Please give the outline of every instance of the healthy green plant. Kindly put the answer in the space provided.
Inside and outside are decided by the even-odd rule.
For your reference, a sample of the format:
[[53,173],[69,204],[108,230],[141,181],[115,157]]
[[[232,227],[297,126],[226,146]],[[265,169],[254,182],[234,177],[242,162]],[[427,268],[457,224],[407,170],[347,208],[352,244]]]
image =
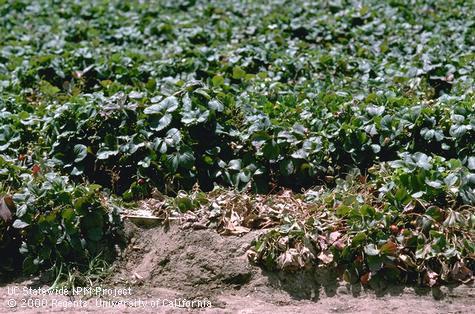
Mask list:
[[0,204],[3,213],[8,213],[8,215],[2,215],[0,225],[2,261],[1,271],[11,272],[21,269],[24,273],[31,274],[44,269],[61,267],[66,264],[69,269],[73,266],[85,270],[90,260],[100,256],[105,261],[111,261],[116,255],[116,245],[120,245],[123,240],[121,223],[118,213],[103,201],[97,185],[76,185],[69,182],[68,178],[53,172],[43,174],[41,169],[30,173],[24,173],[22,179],[26,183],[12,196],[4,196]]

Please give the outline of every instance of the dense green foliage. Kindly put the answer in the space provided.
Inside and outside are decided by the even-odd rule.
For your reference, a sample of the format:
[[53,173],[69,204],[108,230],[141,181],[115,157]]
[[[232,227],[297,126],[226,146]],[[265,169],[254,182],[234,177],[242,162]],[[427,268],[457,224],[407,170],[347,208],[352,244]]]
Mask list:
[[[412,258],[430,261],[434,272],[441,268],[438,257],[453,249],[446,267],[474,267],[475,139],[475,38],[474,1],[454,1],[451,5],[433,0],[356,2],[340,1],[203,1],[185,0],[163,1],[0,1],[0,172],[3,194],[13,194],[16,208],[13,227],[0,227],[4,238],[14,238],[21,246],[26,265],[48,266],[60,261],[78,261],[88,254],[95,255],[115,232],[117,224],[99,189],[119,195],[128,201],[147,197],[153,188],[172,195],[197,185],[206,192],[218,184],[265,194],[286,187],[298,190],[318,185],[337,186],[338,180],[356,169],[367,179],[367,189],[383,206],[375,206],[372,200],[327,202],[322,210],[345,222],[344,230],[353,230],[347,241],[355,242],[353,235],[365,233],[336,263],[343,265],[369,246],[398,240]],[[436,241],[438,246],[431,256],[418,254],[419,246],[391,237],[391,232],[371,231],[381,222],[405,226],[422,245]],[[466,241],[437,240],[441,234],[463,234]],[[417,214],[434,222],[412,222],[408,215]],[[4,240],[7,252],[16,245]],[[39,250],[47,240],[52,249]],[[82,247],[83,252],[70,251],[70,247]],[[427,274],[427,266],[413,271]],[[330,230],[310,228],[318,234]],[[369,267],[375,275],[381,270]],[[59,225],[59,233],[50,231]]]

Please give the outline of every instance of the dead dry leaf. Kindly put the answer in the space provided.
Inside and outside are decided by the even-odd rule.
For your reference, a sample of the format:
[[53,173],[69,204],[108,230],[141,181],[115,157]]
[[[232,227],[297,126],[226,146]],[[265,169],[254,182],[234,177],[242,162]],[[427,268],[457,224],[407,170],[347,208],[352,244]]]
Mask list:
[[8,222],[12,220],[12,210],[16,209],[11,196],[5,196],[2,198],[0,198],[0,217],[4,222]]

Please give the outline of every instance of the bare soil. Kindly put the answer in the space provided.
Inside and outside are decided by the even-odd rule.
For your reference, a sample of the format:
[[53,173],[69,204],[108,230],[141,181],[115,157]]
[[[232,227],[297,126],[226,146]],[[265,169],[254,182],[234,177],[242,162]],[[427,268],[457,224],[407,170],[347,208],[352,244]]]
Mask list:
[[[127,223],[129,244],[115,265],[113,274],[100,286],[123,289],[130,289],[131,293],[123,296],[94,296],[85,297],[56,295],[25,296],[23,292],[11,293],[14,287],[21,289],[35,284],[32,280],[19,281],[0,287],[0,313],[15,312],[47,313],[56,312],[78,313],[89,312],[116,313],[173,313],[186,311],[210,313],[423,313],[475,313],[475,288],[471,285],[464,285],[429,289],[425,288],[399,286],[364,288],[359,285],[348,285],[342,282],[330,271],[324,269],[317,271],[304,271],[295,273],[267,272],[248,263],[246,254],[251,242],[261,231],[252,231],[242,236],[222,236],[210,229],[196,230],[173,224],[167,228],[163,227],[143,228]],[[29,299],[37,299],[39,303],[28,305]],[[83,305],[73,304],[83,299]]]

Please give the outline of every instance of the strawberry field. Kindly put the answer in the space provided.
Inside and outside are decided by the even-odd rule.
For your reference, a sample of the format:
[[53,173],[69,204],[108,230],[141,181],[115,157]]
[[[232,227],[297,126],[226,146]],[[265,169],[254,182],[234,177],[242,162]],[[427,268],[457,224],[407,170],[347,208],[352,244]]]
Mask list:
[[323,267],[335,269],[346,281],[365,285],[383,281],[431,286],[472,281],[475,268],[475,76],[475,2],[467,1],[408,0],[328,1],[293,0],[237,1],[177,0],[149,1],[46,1],[0,0],[0,275],[6,278],[20,273],[33,274],[50,270],[59,275],[72,269],[87,273],[98,258],[111,263],[123,242],[121,214],[147,201],[160,203],[160,217],[192,214],[204,218],[205,226],[221,233],[240,234],[255,228],[267,230],[253,242],[248,261],[269,270],[293,272]]

